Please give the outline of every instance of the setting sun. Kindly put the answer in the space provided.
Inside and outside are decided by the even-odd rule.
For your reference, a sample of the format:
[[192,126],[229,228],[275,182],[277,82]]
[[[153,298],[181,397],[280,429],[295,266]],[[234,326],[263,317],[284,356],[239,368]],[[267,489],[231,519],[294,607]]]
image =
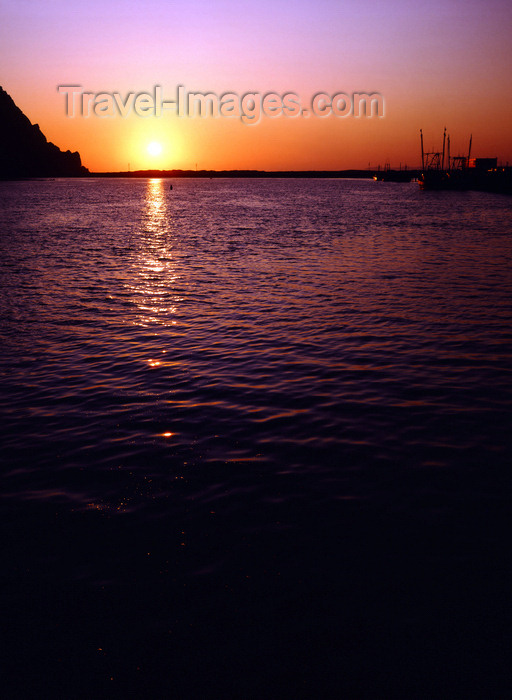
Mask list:
[[154,141],[150,143],[149,143],[147,147],[147,151],[149,155],[153,156],[157,156],[161,155],[162,151],[162,147],[161,143]]

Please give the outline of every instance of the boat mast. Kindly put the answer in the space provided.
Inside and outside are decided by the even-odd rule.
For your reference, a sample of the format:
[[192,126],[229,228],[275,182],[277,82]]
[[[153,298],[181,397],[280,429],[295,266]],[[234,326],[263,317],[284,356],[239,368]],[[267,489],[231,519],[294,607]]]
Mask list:
[[451,160],[450,153],[450,135],[448,135],[447,140],[447,147],[448,165],[448,170],[450,170],[450,164]]
[[470,138],[468,154],[468,161],[467,165],[469,168],[469,163],[471,151],[472,141],[472,135],[471,133]]
[[424,164],[424,155],[423,138],[422,129],[420,129],[421,145],[422,166],[422,170],[424,170],[425,169]]
[[444,129],[443,139],[443,143],[442,160],[441,169],[444,170],[445,153],[446,133],[446,126]]

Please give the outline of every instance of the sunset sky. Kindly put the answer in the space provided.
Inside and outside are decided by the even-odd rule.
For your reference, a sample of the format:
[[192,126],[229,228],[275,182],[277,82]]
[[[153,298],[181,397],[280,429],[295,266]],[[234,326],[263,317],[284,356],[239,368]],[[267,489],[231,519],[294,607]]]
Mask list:
[[[419,128],[423,129],[426,148],[440,148],[444,125],[451,134],[452,154],[465,153],[472,132],[474,156],[496,156],[512,163],[512,3],[508,0],[458,0],[418,2],[411,0],[267,0],[257,3],[246,0],[131,1],[83,0],[0,0],[0,83],[33,123],[38,123],[46,137],[63,149],[79,150],[84,165],[94,171],[148,168],[251,169],[284,170],[364,168],[381,164],[419,166]],[[249,125],[234,117],[178,117],[170,112],[155,116],[66,117],[64,95],[57,92],[57,85],[81,85],[87,93],[150,92],[160,84],[166,99],[174,99],[178,84],[190,92],[239,93],[296,93],[305,107],[314,93],[380,92],[384,99],[384,118],[264,116],[258,124]],[[156,141],[162,152],[149,153],[147,146]]]

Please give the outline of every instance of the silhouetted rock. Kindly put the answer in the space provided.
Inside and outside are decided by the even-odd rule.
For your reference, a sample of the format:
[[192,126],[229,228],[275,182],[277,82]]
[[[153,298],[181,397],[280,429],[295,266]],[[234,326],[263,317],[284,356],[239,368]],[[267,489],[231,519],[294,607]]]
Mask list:
[[47,140],[37,124],[32,125],[30,121],[16,105],[10,96],[0,86],[0,178],[11,179],[23,177],[70,177],[81,176],[89,174],[88,169],[81,165],[81,160],[78,152],[62,151],[55,145]]

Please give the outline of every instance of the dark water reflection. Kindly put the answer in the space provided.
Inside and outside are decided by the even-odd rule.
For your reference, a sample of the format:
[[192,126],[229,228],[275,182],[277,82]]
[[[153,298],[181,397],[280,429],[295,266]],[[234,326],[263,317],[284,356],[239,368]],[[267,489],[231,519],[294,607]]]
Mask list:
[[[140,697],[399,697],[464,696],[477,683],[489,698],[506,686],[508,548],[506,544],[510,474],[512,200],[480,193],[420,193],[415,185],[331,180],[179,180],[170,192],[167,180],[0,183],[1,273],[2,472],[3,514],[9,533],[5,540],[6,665],[16,696],[37,697],[38,674],[50,674],[53,697],[125,697],[130,688]],[[19,680],[26,663],[33,671]]]

